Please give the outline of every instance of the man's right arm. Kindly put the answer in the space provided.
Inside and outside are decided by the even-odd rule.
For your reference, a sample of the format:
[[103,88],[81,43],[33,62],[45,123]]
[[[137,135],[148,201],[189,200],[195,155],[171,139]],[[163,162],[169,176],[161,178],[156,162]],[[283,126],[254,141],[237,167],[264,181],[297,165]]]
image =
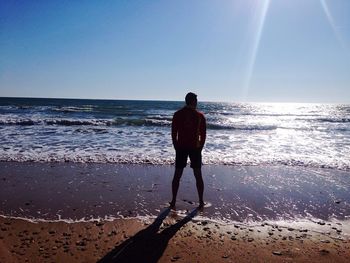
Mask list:
[[201,148],[203,148],[206,140],[206,120],[204,116],[205,115],[201,115],[201,120],[202,118],[200,125],[200,130],[201,144]]

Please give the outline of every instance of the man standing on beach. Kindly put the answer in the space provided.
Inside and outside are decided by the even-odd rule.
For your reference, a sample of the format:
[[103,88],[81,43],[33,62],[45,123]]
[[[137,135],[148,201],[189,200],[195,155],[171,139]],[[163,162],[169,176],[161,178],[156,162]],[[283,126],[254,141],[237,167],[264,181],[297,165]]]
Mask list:
[[172,120],[172,140],[176,153],[174,177],[172,183],[172,200],[169,207],[174,208],[176,203],[176,198],[181,177],[183,173],[183,170],[186,166],[188,157],[190,158],[191,164],[196,181],[196,185],[199,198],[199,207],[203,207],[204,203],[203,198],[204,186],[201,169],[202,163],[202,157],[201,153],[206,139],[206,121],[204,115],[200,112],[196,110],[197,104],[197,95],[189,91],[185,98],[186,105],[175,113]]

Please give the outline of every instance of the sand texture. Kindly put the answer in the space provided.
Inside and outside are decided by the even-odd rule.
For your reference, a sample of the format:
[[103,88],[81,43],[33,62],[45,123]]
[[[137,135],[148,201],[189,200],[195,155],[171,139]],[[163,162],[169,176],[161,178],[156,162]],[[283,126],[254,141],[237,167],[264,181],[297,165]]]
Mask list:
[[118,219],[113,221],[99,222],[70,223],[60,222],[45,222],[33,223],[25,220],[4,218],[0,218],[0,262],[147,262],[347,262],[350,257],[350,242],[348,238],[339,236],[342,230],[342,225],[322,225],[324,232],[314,231],[302,228],[294,228],[263,223],[259,225],[245,225],[241,224],[223,225],[208,221],[197,221],[195,218],[197,211],[193,211],[183,218],[165,209],[159,217],[150,222],[133,219]]
[[0,200],[0,263],[23,262],[162,262],[341,262],[350,262],[350,172],[321,169],[310,169],[294,167],[247,167],[207,166],[203,169],[205,185],[205,200],[209,203],[202,211],[196,208],[197,195],[191,169],[186,170],[181,182],[176,211],[165,207],[169,200],[173,166],[93,164],[0,163]]

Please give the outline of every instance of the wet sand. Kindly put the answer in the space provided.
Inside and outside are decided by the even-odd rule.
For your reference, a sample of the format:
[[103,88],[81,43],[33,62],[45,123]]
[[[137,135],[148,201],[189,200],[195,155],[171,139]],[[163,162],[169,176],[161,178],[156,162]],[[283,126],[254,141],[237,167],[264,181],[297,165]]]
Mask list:
[[[117,218],[144,216],[157,216],[159,212],[171,198],[171,183],[174,167],[164,165],[94,164],[62,163],[28,163],[0,162],[0,190],[0,214],[7,216],[45,219],[49,220],[66,219],[78,220],[82,219]],[[312,218],[318,220],[328,220],[332,218],[343,220],[350,219],[350,171],[281,166],[237,166],[203,166],[203,177],[205,184],[205,200],[209,205],[202,216],[217,220],[230,221],[256,221],[304,218]],[[178,196],[177,209],[185,212],[196,206],[198,198],[191,169],[187,167],[182,178]]]
[[185,262],[331,262],[346,262],[350,256],[350,179],[349,172],[333,170],[296,167],[260,167],[204,166],[205,196],[209,205],[202,211],[195,210],[197,197],[191,169],[185,169],[178,196],[177,211],[166,209],[166,203],[170,198],[170,186],[173,170],[172,166],[97,164],[84,164],[12,163],[0,163],[0,201],[0,255],[0,262],[111,262],[142,262]]

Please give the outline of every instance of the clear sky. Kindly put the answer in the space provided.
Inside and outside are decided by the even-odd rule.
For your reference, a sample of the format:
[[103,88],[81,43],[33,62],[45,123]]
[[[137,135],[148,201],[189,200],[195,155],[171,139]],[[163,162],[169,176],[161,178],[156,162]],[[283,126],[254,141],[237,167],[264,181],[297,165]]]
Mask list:
[[127,99],[182,100],[187,91],[197,92],[200,100],[213,101],[314,102],[350,102],[350,0],[162,0],[61,1],[0,0],[0,96],[53,97]]

